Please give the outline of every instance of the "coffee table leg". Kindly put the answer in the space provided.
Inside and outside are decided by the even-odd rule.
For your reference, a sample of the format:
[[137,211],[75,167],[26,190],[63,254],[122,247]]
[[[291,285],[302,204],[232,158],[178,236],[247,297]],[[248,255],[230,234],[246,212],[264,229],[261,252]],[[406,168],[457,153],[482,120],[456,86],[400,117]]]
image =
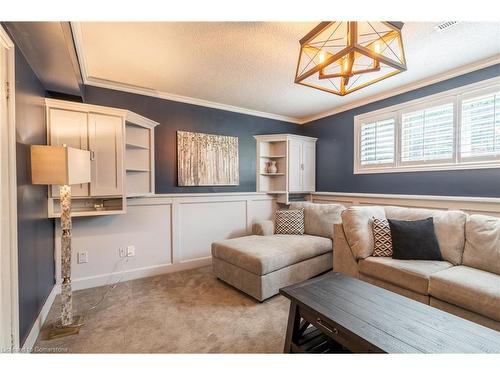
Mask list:
[[287,328],[284,347],[284,353],[292,353],[292,343],[293,339],[297,336],[298,331],[300,327],[300,317],[297,302],[291,301],[288,320]]

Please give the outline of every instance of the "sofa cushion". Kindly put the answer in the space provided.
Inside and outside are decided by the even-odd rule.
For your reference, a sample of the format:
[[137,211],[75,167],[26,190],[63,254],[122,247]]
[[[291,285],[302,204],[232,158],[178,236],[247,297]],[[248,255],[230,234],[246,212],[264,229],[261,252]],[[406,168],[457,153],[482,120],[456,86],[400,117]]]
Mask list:
[[466,223],[466,240],[463,258],[463,265],[495,273],[500,275],[500,219],[494,217],[482,215],[470,215]]
[[333,238],[333,225],[342,222],[341,214],[345,207],[339,204],[322,204],[307,202],[292,202],[290,205],[290,209],[304,209],[304,216],[305,232],[306,234],[330,238]]
[[465,241],[465,224],[467,216],[464,212],[451,210],[447,211],[411,208],[392,206],[385,206],[385,215],[388,219],[405,220],[418,220],[425,219],[429,217],[433,217],[435,232],[443,259],[455,265],[461,264]]
[[306,235],[285,235],[257,236],[253,235],[216,242],[212,243],[212,256],[223,260],[258,275],[263,275],[316,256],[332,251],[332,240],[323,237]]
[[384,257],[369,257],[359,262],[359,268],[361,273],[413,291],[427,296],[428,292],[429,276],[435,273],[452,267],[452,264],[446,261],[410,260],[400,260]]
[[429,294],[433,297],[454,305],[480,314],[495,320],[500,321],[500,276],[496,274],[465,266],[457,266],[434,274],[430,276]]
[[342,212],[342,222],[347,241],[356,259],[363,259],[371,255],[374,249],[374,241],[372,227],[373,217],[380,218],[385,218],[385,213],[383,208],[379,206],[352,206]]

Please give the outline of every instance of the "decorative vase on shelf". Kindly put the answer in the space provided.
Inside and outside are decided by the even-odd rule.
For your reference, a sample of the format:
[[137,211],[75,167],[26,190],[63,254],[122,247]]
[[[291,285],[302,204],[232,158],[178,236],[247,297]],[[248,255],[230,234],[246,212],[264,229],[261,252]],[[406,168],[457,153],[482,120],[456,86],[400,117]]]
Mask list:
[[271,174],[273,174],[277,173],[277,170],[276,161],[271,161],[267,163],[267,172]]

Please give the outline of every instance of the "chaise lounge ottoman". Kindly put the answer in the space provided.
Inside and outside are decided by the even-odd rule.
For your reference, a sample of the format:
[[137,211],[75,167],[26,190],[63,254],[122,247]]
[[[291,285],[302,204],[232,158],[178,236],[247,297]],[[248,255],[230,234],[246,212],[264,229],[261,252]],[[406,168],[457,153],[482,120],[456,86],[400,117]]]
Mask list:
[[253,235],[216,242],[212,243],[212,257],[213,271],[218,278],[260,301],[278,294],[280,288],[300,282],[332,269],[332,252],[333,224],[341,222],[340,214],[345,207],[334,204],[317,204],[306,202],[292,203],[290,209],[304,208],[305,235],[282,235],[274,234],[274,223],[269,220],[254,223],[253,230]]

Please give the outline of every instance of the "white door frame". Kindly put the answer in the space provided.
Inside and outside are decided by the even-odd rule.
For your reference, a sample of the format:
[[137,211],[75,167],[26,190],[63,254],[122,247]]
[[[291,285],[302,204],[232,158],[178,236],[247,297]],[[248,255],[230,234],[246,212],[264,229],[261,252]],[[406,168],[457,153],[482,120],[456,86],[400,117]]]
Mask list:
[[15,45],[0,24],[0,151],[0,258],[0,351],[12,350],[19,350],[19,308],[18,285],[18,251],[17,228],[17,191],[16,168],[16,138],[15,115]]

